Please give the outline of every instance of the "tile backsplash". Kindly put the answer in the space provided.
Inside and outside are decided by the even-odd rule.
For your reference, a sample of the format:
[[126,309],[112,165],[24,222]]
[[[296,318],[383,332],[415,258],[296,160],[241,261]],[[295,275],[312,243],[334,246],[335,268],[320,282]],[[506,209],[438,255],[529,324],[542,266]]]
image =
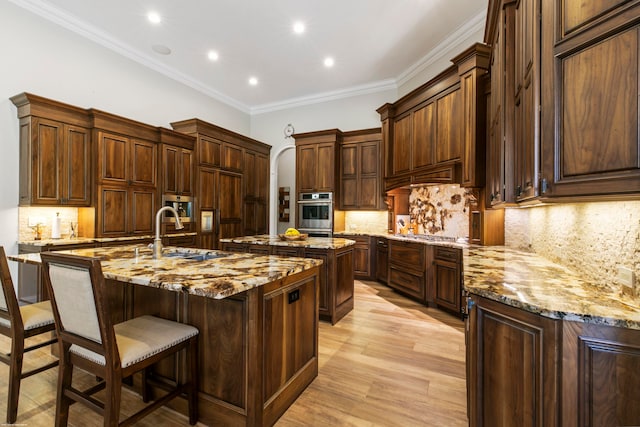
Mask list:
[[474,197],[470,190],[462,188],[458,185],[429,185],[412,188],[409,198],[409,212],[411,220],[416,222],[418,226],[418,233],[452,237],[469,237],[469,204]]
[[618,202],[576,203],[542,206],[523,209],[506,209],[505,214],[505,245],[533,252],[582,274],[596,283],[614,285],[618,266],[624,266],[636,272],[636,277],[640,279],[640,201],[620,201]]
[[70,231],[70,225],[72,221],[76,225],[78,221],[78,209],[69,207],[19,207],[18,212],[19,231],[18,237],[20,241],[32,241],[35,237],[35,231],[29,226],[38,223],[42,223],[42,239],[50,239],[51,235],[52,225],[57,213],[59,213],[61,220],[61,238],[69,237]]

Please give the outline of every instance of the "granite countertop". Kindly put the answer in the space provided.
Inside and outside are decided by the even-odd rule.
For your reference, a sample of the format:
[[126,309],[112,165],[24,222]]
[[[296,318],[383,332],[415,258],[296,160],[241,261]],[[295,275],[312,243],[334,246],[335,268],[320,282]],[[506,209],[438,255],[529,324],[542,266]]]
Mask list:
[[[69,245],[78,244],[103,243],[123,241],[130,241],[139,240],[154,239],[156,235],[142,235],[138,236],[116,237],[100,237],[96,238],[84,237],[53,239],[32,240],[24,241],[18,241],[18,245],[28,245],[36,247]],[[195,232],[186,232],[182,233],[176,233],[164,234],[163,237],[173,237],[194,236],[198,234]]]
[[535,254],[500,246],[470,246],[463,251],[464,288],[468,292],[474,294],[550,318],[609,325],[632,329],[640,329],[640,299],[621,294],[613,283],[609,285],[596,285],[561,265],[552,262]]
[[297,247],[325,249],[340,249],[349,246],[355,245],[355,241],[347,239],[341,238],[309,237],[305,240],[294,241],[282,240],[278,235],[258,235],[254,236],[246,236],[231,238],[226,238],[220,239],[220,242],[244,244],[250,244],[276,246]]
[[469,245],[466,239],[446,238],[448,240],[438,240],[439,236],[420,235],[406,234],[407,235],[370,232],[364,232],[360,231],[354,232],[342,231],[344,232],[336,232],[332,234],[335,236],[365,236],[382,237],[391,240],[421,243],[429,245],[452,247],[462,249],[469,247]]
[[[182,291],[191,294],[216,299],[225,298],[312,268],[322,264],[322,260],[305,258],[272,256],[261,256],[254,254],[192,249],[173,247],[164,247],[164,257],[155,261],[152,257],[152,250],[145,245],[124,245],[126,246],[77,249],[59,252],[100,258],[105,278],[140,285],[175,291]],[[176,251],[198,254],[222,255],[218,258],[200,261],[165,256]],[[40,253],[9,255],[8,258],[15,261],[37,264],[41,264]],[[137,247],[139,256],[134,255]]]

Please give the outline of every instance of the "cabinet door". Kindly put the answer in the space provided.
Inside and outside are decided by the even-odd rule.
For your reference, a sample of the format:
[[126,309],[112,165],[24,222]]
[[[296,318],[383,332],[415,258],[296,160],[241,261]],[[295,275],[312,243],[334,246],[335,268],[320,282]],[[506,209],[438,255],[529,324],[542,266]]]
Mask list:
[[376,274],[376,280],[386,284],[388,281],[388,248],[386,239],[378,238],[376,246],[376,264],[375,268]]
[[340,181],[341,185],[340,198],[340,207],[343,209],[356,209],[359,207],[358,192],[358,144],[345,144],[340,149],[340,157],[341,161],[340,166]]
[[182,149],[180,155],[180,171],[179,190],[181,195],[190,196],[194,195],[193,173],[194,167],[194,160],[193,151],[186,149]]
[[316,164],[317,148],[315,145],[303,145],[297,147],[296,172],[297,187],[299,188],[299,192],[310,192],[317,191],[316,186],[316,172],[318,165]]
[[202,135],[198,135],[198,148],[199,162],[201,166],[220,167],[221,163],[221,151],[222,141]]
[[243,172],[244,151],[241,147],[225,142],[222,146],[222,167],[227,170],[239,172]]
[[444,261],[436,259],[434,263],[434,267],[435,297],[436,304],[445,308],[454,313],[459,314],[461,309],[461,284],[460,271],[456,263]]
[[154,190],[143,188],[132,188],[130,191],[130,204],[131,208],[130,213],[130,228],[129,232],[133,234],[148,235],[155,233],[154,227],[156,207],[155,203],[156,191]]
[[33,129],[32,132],[34,140],[31,159],[32,163],[31,169],[32,173],[32,204],[49,204],[53,205],[57,204],[60,197],[59,192],[62,187],[61,183],[62,179],[62,172],[60,169],[61,164],[60,160],[63,154],[64,134],[64,126],[61,122],[38,118],[34,118],[32,122]]
[[432,165],[436,140],[435,106],[435,102],[431,102],[413,112],[413,130],[412,151],[413,169],[417,169],[423,167]]
[[[127,234],[129,227],[128,221],[129,219],[129,203],[128,190],[124,187],[117,186],[109,187],[98,186],[97,202],[99,211],[97,214],[98,222],[98,235],[102,237],[119,236]],[[149,212],[150,216],[153,213]]]
[[236,237],[242,235],[243,229],[243,220],[242,179],[241,175],[223,171],[219,171],[219,177],[218,212],[219,218],[218,222],[219,230],[218,234],[219,238]]
[[[324,263],[320,266],[318,280],[319,278],[319,292],[318,296],[319,300],[319,312],[321,316],[330,318],[332,313],[333,313],[331,303],[334,293],[329,281],[331,276],[328,272],[333,271],[334,265],[333,257],[329,256],[327,250],[309,249],[305,249],[304,256],[310,258],[321,259]],[[276,250],[275,246],[271,249]],[[272,253],[276,254],[275,251]]]
[[317,150],[316,169],[316,185],[317,191],[334,191],[335,171],[335,146],[332,142],[328,144],[318,144]]
[[164,146],[162,150],[162,156],[163,162],[162,166],[163,184],[163,194],[178,194],[179,183],[180,155],[179,156],[180,147]]
[[560,334],[560,322],[492,301],[473,296],[474,304],[471,309],[469,321],[468,363],[469,381],[469,416],[470,426],[510,427],[515,426],[558,426],[558,380],[559,370],[557,362],[559,356],[557,344]]
[[65,137],[64,153],[62,155],[62,180],[63,188],[61,192],[63,204],[73,206],[89,206],[91,202],[91,175],[92,173],[90,155],[91,151],[90,134],[89,130],[85,128],[76,126],[65,125],[64,129]]
[[99,132],[98,135],[98,181],[105,183],[126,184],[129,178],[128,170],[129,154],[129,139],[118,135]]
[[198,184],[199,186],[199,206],[200,210],[213,210],[217,208],[216,197],[219,194],[217,186],[217,173],[215,170],[211,169],[200,168]]
[[129,180],[129,184],[134,185],[156,186],[157,166],[157,144],[152,142],[133,139],[131,142],[131,171]]
[[461,159],[462,149],[462,127],[460,126],[461,120],[461,101],[460,90],[457,89],[438,99],[436,109],[437,113],[437,132],[437,140],[435,152],[435,162],[438,163]]
[[412,115],[408,114],[395,120],[392,147],[390,151],[392,158],[392,174],[395,175],[410,171],[412,162],[411,159]]

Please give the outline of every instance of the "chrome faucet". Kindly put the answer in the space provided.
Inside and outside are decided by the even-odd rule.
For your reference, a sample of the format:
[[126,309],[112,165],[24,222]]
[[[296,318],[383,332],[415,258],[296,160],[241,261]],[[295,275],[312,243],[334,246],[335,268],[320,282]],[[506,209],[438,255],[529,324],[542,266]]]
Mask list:
[[173,207],[169,206],[164,206],[159,209],[156,214],[156,233],[153,245],[153,259],[158,259],[162,257],[162,244],[160,234],[160,221],[161,215],[163,211],[168,210],[172,212],[176,219],[175,225],[175,229],[178,230],[183,229],[184,227],[181,222],[177,211]]

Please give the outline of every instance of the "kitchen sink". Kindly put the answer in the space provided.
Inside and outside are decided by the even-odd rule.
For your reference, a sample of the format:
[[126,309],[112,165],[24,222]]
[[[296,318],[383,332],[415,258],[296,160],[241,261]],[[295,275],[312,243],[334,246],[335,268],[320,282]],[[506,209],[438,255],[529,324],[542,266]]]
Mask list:
[[191,252],[185,252],[178,251],[174,252],[168,252],[163,254],[163,257],[185,259],[195,261],[203,261],[208,260],[215,259],[228,256],[227,254],[216,253],[212,252],[203,253]]

